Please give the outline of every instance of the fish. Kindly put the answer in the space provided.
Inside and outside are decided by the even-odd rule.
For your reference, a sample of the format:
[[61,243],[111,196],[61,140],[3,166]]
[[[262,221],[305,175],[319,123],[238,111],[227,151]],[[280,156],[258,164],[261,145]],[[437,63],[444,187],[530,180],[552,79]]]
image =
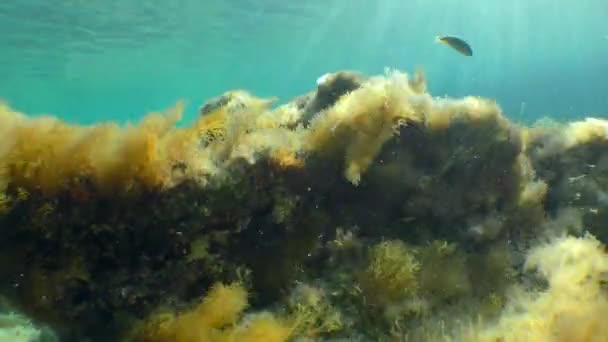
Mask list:
[[436,41],[440,43],[448,46],[459,52],[461,54],[465,56],[472,56],[473,52],[472,49],[468,43],[462,39],[454,36],[437,36]]

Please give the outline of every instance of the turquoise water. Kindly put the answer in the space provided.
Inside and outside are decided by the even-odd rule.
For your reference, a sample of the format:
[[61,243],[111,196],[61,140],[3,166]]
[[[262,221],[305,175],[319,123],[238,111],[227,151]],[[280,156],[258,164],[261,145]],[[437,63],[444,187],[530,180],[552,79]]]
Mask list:
[[[0,96],[18,110],[31,114],[51,113],[71,122],[88,123],[103,120],[134,121],[148,111],[164,109],[180,99],[188,100],[187,121],[192,119],[202,101],[230,89],[244,88],[260,96],[278,96],[283,102],[312,89],[321,74],[342,69],[354,69],[368,74],[381,73],[386,66],[411,72],[418,65],[425,69],[433,95],[463,96],[471,94],[496,98],[511,119],[527,121],[546,115],[570,119],[608,113],[608,3],[604,0],[583,0],[568,2],[549,0],[475,1],[449,0],[327,0],[323,1],[235,0],[102,1],[98,0],[5,0],[0,3]],[[435,36],[444,34],[459,35],[471,43],[475,53],[470,59],[434,42]]]

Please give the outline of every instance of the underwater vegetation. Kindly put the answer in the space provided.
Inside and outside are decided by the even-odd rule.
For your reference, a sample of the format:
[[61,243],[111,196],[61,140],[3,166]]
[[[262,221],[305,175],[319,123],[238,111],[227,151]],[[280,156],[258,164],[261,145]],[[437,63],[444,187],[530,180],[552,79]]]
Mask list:
[[185,105],[181,102],[163,113],[151,113],[136,124],[71,125],[51,116],[31,117],[3,105],[0,109],[0,295],[9,305],[2,311],[20,311],[36,324],[50,326],[65,341],[606,341],[608,334],[602,320],[608,313],[606,283],[608,225],[608,122],[598,119],[567,123],[541,123],[527,128],[510,122],[493,100],[478,97],[438,98],[428,93],[423,73],[409,75],[395,70],[374,77],[343,71],[322,76],[314,90],[288,103],[273,107],[274,99],[259,98],[242,89],[226,92],[202,105],[200,115],[190,127],[176,127]]

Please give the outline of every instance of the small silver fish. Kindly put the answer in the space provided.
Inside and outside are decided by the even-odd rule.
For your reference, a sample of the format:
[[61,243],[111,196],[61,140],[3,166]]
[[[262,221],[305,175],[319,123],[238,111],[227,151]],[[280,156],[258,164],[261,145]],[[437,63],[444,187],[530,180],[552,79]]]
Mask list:
[[453,36],[437,36],[436,41],[440,43],[448,46],[465,56],[472,56],[473,52],[471,48],[468,43],[461,39],[457,37]]

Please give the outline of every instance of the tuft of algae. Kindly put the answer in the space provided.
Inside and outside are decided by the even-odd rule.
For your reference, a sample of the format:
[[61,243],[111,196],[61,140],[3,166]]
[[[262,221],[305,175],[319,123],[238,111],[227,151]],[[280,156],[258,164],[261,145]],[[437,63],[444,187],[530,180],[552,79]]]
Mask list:
[[184,342],[197,341],[227,341],[260,342],[264,341],[273,342],[280,342],[287,341],[292,329],[288,323],[281,320],[268,313],[259,313],[246,318],[240,317],[248,304],[247,290],[239,283],[227,284],[218,283],[214,285],[204,299],[197,305],[189,310],[176,315],[168,314],[158,314],[150,318],[140,326],[135,329],[128,338],[129,341],[161,342],[166,341]]

